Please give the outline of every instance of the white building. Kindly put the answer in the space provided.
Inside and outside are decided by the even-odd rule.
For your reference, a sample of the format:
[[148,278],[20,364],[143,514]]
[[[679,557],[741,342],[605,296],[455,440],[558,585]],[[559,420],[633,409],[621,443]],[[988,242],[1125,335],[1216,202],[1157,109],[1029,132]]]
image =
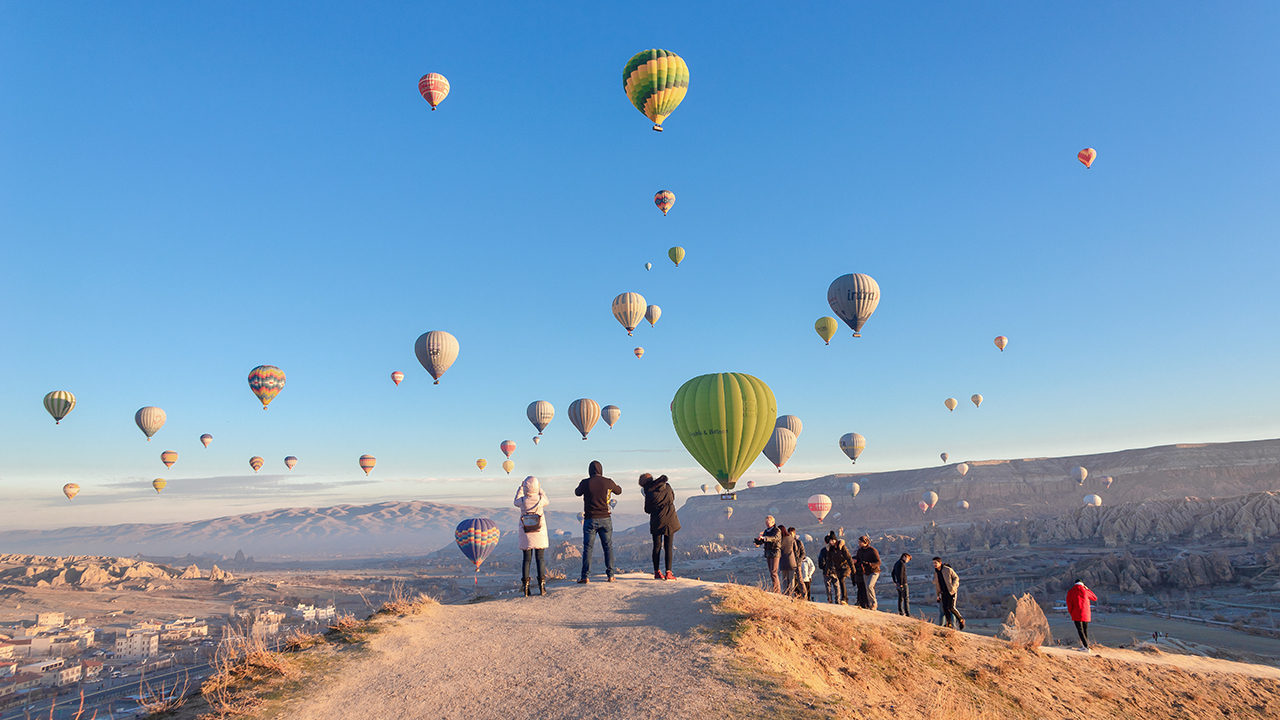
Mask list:
[[154,632],[141,632],[130,630],[127,635],[123,637],[117,636],[115,644],[115,654],[119,657],[150,657],[158,654],[159,648],[159,634]]
[[322,608],[311,605],[303,604],[298,604],[294,611],[294,615],[301,618],[304,621],[313,621],[330,620],[336,618],[336,608],[332,605]]

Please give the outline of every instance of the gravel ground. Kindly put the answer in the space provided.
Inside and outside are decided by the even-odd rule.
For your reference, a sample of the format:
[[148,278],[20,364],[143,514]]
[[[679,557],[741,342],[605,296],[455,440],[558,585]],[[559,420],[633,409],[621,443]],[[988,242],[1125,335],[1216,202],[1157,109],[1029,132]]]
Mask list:
[[757,699],[753,692],[726,681],[729,649],[703,640],[695,628],[715,622],[707,598],[716,585],[690,580],[659,582],[646,575],[625,574],[612,584],[594,580],[588,585],[556,583],[545,598],[520,596],[470,605],[444,606],[429,616],[405,619],[371,638],[369,658],[349,662],[320,688],[291,703],[280,716],[298,720],[452,718],[533,718],[554,719],[723,717],[737,709],[746,714]]

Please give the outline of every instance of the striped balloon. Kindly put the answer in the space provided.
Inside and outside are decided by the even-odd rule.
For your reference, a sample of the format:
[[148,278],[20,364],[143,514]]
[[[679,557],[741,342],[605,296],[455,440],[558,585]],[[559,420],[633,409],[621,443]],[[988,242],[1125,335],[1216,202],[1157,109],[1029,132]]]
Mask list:
[[678,246],[669,247],[668,256],[677,268],[683,260],[686,254],[685,248]]
[[262,365],[253,369],[248,376],[248,383],[251,389],[261,402],[265,410],[272,400],[278,395],[285,385],[285,374],[278,367],[271,365]]
[[587,439],[588,434],[600,418],[600,406],[593,400],[586,398],[582,398],[572,402],[568,411],[570,422],[580,431],[583,441]]
[[843,275],[832,282],[828,290],[828,302],[833,312],[853,330],[853,337],[861,337],[860,330],[876,309],[880,300],[880,290],[876,281],[868,275],[858,273]]
[[298,461],[295,456],[287,456],[284,460],[284,464],[286,465],[287,469],[291,471],[296,465]]
[[200,440],[204,447],[208,447],[213,439],[212,435],[207,433],[200,436]]
[[1008,338],[1005,336],[998,336],[994,339],[994,343],[998,348],[1002,352],[1008,344]]
[[856,464],[857,459],[865,449],[866,445],[865,438],[858,433],[848,433],[842,436],[839,441],[839,446],[842,452]]
[[669,210],[674,204],[675,200],[675,196],[673,192],[666,190],[659,190],[654,197],[654,203],[662,212],[665,216]]
[[1088,169],[1097,157],[1096,149],[1090,148],[1086,148],[1078,152],[1077,159]]
[[526,413],[528,419],[535,427],[541,435],[554,417],[555,412],[552,404],[543,400],[532,402],[527,408]]
[[75,483],[68,483],[63,486],[62,490],[65,496],[71,501],[80,491],[80,486]]
[[167,481],[162,478],[157,478],[152,481],[152,486],[158,494],[167,486]]
[[656,325],[656,322],[660,319],[662,312],[661,308],[656,305],[649,305],[646,310],[644,318],[650,323],[651,327]]
[[476,461],[477,466],[482,472],[487,465],[487,460],[482,458]]
[[779,473],[794,451],[796,446],[796,435],[788,427],[774,427],[772,434],[762,452],[778,469]]
[[601,416],[611,429],[620,417],[621,413],[620,409],[616,406],[612,405],[608,405],[601,409]]
[[784,427],[788,429],[798,438],[802,432],[803,425],[799,418],[793,415],[784,415],[778,417],[775,423],[775,427]]
[[439,379],[451,366],[455,361],[459,353],[459,344],[456,338],[448,332],[442,331],[429,331],[418,338],[415,344],[415,354],[420,363],[434,379],[434,384],[439,384]]
[[645,352],[643,347],[636,347],[633,352],[637,358],[642,358]]
[[394,384],[398,386],[404,378],[404,373],[402,372],[396,371],[391,374],[391,379],[393,380]]
[[138,410],[135,414],[135,422],[145,435],[148,441],[165,424],[167,417],[165,412],[160,408],[152,406],[147,406]]
[[249,464],[256,474],[261,468],[262,468],[265,462],[263,458],[259,456],[250,457]]
[[614,316],[627,331],[629,337],[645,316],[648,306],[643,296],[638,293],[626,292],[615,297],[612,303],[612,312]]
[[161,459],[167,468],[171,468],[178,458],[178,454],[176,451],[166,450],[161,453]]
[[45,408],[55,420],[55,424],[60,424],[60,420],[64,418],[75,406],[76,402],[75,396],[71,393],[66,391],[53,391],[44,396],[43,403]]
[[679,56],[661,49],[650,49],[638,53],[630,59],[624,69],[624,91],[634,106],[654,123],[653,129],[659,132],[663,130],[662,123],[676,108],[686,96],[689,80],[689,71],[687,65]]
[[420,79],[418,86],[421,94],[431,107],[432,111],[446,98],[450,90],[450,84],[444,76],[438,73],[428,73]]
[[500,445],[500,450],[508,459],[516,449],[516,442],[509,440],[504,440]]
[[455,529],[455,539],[463,554],[474,563],[477,571],[498,543],[500,535],[497,525],[492,520],[485,518],[463,520]]
[[359,466],[366,474],[367,477],[374,467],[376,463],[376,458],[368,454],[360,456],[359,461]]

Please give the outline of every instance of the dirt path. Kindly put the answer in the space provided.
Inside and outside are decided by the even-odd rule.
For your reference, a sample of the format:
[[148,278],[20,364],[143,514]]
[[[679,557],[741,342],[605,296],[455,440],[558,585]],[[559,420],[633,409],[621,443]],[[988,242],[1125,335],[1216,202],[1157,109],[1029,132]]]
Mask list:
[[657,718],[721,716],[738,708],[747,716],[755,695],[724,680],[729,649],[700,640],[695,629],[713,622],[707,597],[716,585],[694,581],[656,582],[649,576],[628,573],[614,583],[556,584],[546,598],[522,596],[470,605],[444,606],[428,617],[406,619],[372,637],[370,657],[351,662],[313,694],[290,704],[280,716],[293,720],[455,718]]

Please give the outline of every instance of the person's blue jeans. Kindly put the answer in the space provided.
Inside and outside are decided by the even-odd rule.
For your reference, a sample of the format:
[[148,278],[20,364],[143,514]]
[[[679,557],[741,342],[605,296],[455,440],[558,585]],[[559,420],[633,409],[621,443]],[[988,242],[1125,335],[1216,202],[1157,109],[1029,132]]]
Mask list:
[[581,578],[585,580],[589,576],[595,536],[599,535],[604,556],[607,576],[611,578],[617,573],[614,561],[612,538],[613,529],[611,516],[605,518],[588,518],[584,520],[583,531],[584,539]]

